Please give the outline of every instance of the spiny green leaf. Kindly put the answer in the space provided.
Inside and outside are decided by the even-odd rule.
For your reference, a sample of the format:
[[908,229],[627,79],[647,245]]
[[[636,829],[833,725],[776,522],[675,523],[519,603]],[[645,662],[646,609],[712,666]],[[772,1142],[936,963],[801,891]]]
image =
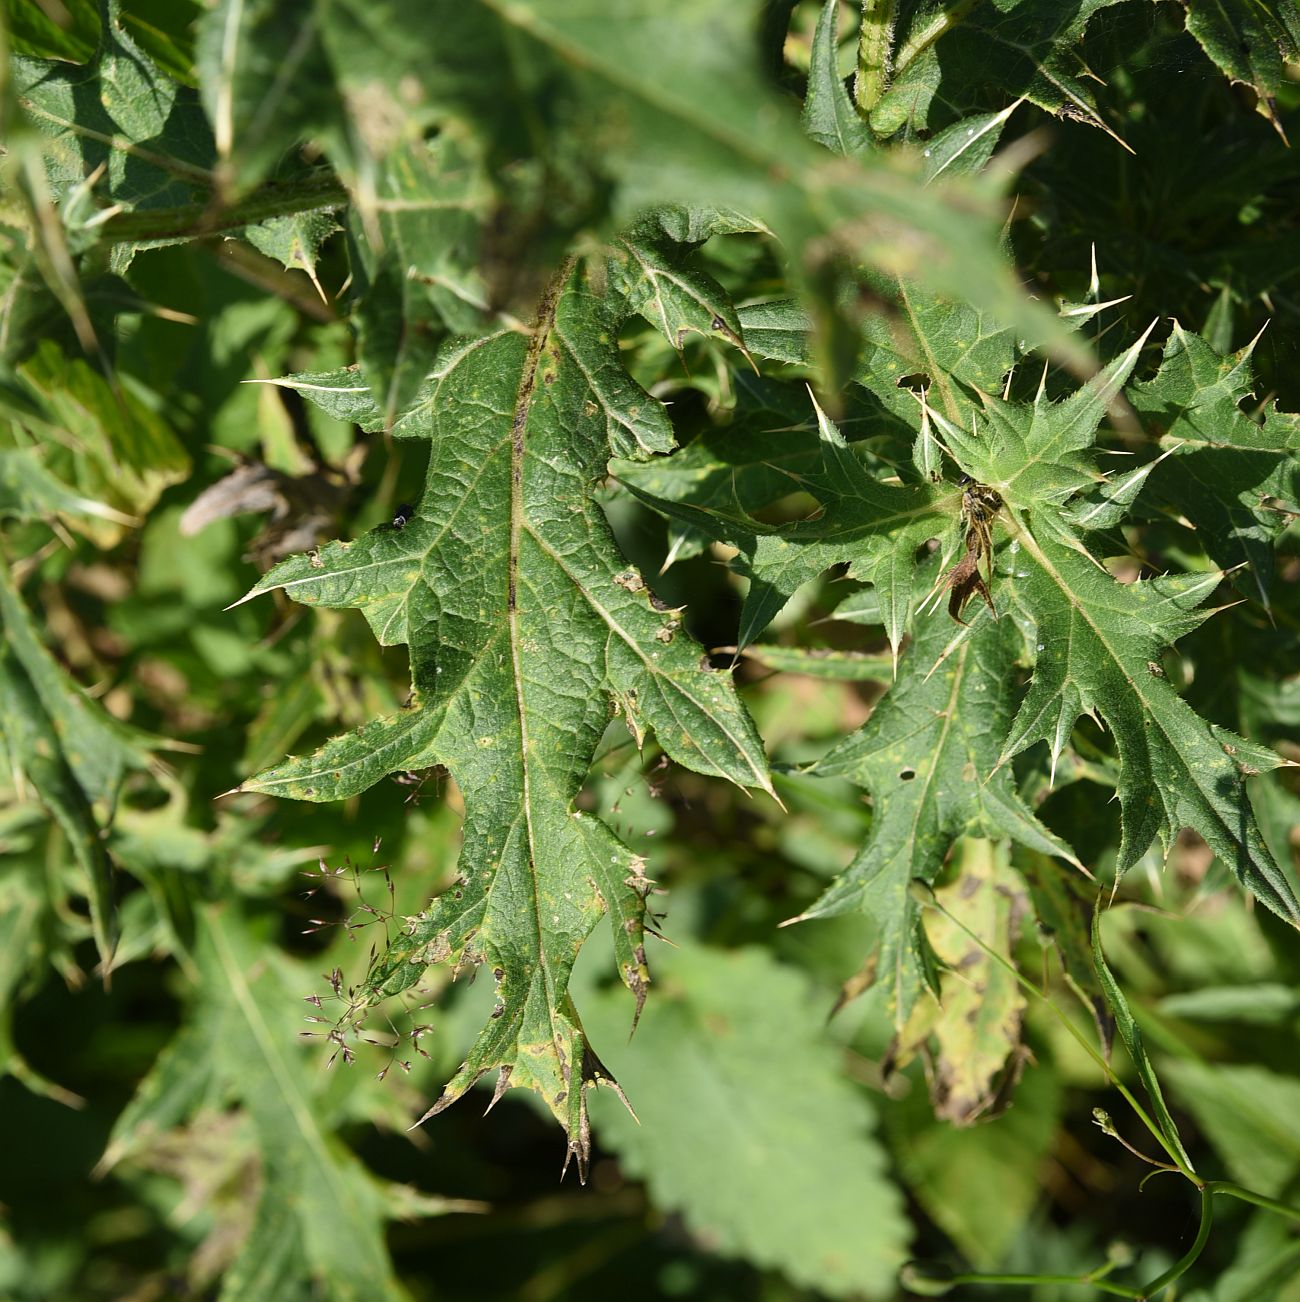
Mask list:
[[1251,419],[1240,409],[1254,386],[1250,362],[1255,343],[1227,357],[1176,324],[1165,346],[1161,369],[1151,380],[1131,386],[1128,397],[1162,448],[1172,453],[1153,470],[1148,496],[1192,522],[1209,556],[1224,569],[1246,565],[1233,579],[1240,591],[1268,607],[1273,568],[1272,546],[1294,513],[1300,513],[1300,484],[1295,463],[1300,450],[1300,418],[1269,408],[1262,422]]
[[667,457],[654,458],[647,462],[617,462],[612,469],[646,495],[737,515],[752,513],[801,488],[822,469],[823,451],[813,425],[806,389],[779,383],[741,371],[734,376],[735,403],[726,426],[705,428],[690,444]]
[[753,519],[740,504],[694,503],[692,489],[670,478],[665,486],[677,497],[659,496],[645,485],[665,483],[654,464],[617,463],[611,468],[643,501],[675,520],[737,547],[741,553],[731,564],[752,581],[742,612],[737,644],[743,649],[766,627],[800,585],[838,561],[852,558],[848,576],[875,585],[889,642],[897,650],[911,611],[916,549],[928,539],[948,531],[959,506],[959,492],[932,483],[888,484],[869,472],[835,426],[818,407],[816,411],[821,466],[799,484],[818,499],[824,509],[815,517],[787,527],[767,526]]
[[1104,570],[1064,526],[1044,513],[1030,529],[1016,529],[1018,550],[1011,599],[1033,632],[1037,649],[1032,684],[1005,739],[1003,761],[1043,739],[1057,756],[1079,716],[1085,712],[1104,721],[1113,734],[1120,761],[1121,840],[1116,868],[1121,872],[1135,864],[1157,836],[1167,853],[1181,827],[1194,827],[1242,884],[1281,917],[1300,926],[1300,906],[1289,880],[1268,849],[1250,812],[1245,778],[1281,764],[1276,753],[1201,719],[1167,681],[1159,660],[1161,652],[1214,612],[1196,609],[1220,582],[1219,574],[1172,576],[1123,585]]
[[1021,103],[1017,101],[1004,109],[994,112],[975,114],[959,120],[927,140],[922,151],[924,173],[927,181],[943,176],[976,177],[984,170],[999,142],[1003,127]]
[[320,211],[310,211],[272,218],[258,225],[247,228],[244,234],[249,243],[265,255],[277,259],[287,270],[304,270],[314,279],[320,250],[325,241],[340,228],[332,211],[328,209]]
[[663,205],[641,220],[618,240],[610,271],[631,306],[655,326],[679,352],[688,334],[724,338],[744,350],[741,323],[729,295],[718,282],[682,256],[715,235],[759,232],[763,226],[740,214],[719,210],[697,210]]
[[[1118,583],[1092,558],[1073,530],[1115,524],[1146,481],[1144,466],[1108,485],[1093,465],[1096,430],[1137,363],[1146,334],[1088,383],[1059,402],[1048,401],[1042,385],[1031,403],[1016,403],[984,392],[970,430],[926,405],[924,410],[963,471],[1002,496],[1012,539],[1012,603],[1037,653],[1034,680],[995,762],[1000,764],[1041,739],[1049,742],[1054,764],[1080,715],[1088,712],[1109,724],[1119,746],[1121,822],[1120,872],[1133,865],[1157,836],[1167,849],[1183,825],[1197,829],[1246,887],[1282,917],[1300,923],[1300,904],[1246,809],[1245,777],[1278,766],[1275,753],[1204,722],[1164,680],[1159,654],[1210,614],[1194,610],[1217,584],[1219,575],[1160,579],[1128,586]],[[849,576],[874,583],[885,631],[896,648],[910,617],[914,551],[926,538],[945,535],[960,505],[942,484],[886,485],[867,473],[829,421],[819,414],[824,460],[822,474],[804,482],[825,508],[816,519],[784,528],[761,526],[737,506],[701,506],[654,496],[637,485],[647,468],[618,468],[637,494],[670,516],[740,548],[734,565],[752,580],[742,619],[740,646],[744,646],[802,583],[836,560],[850,559]]]
[[1088,71],[1078,51],[1078,43],[1093,16],[1118,0],[1082,0],[1065,6],[1050,0],[1016,0],[996,5],[981,5],[968,0],[958,0],[946,6],[917,7],[899,36],[893,83],[871,114],[872,127],[883,136],[900,130],[948,126],[952,116],[990,108],[989,100],[1024,99],[1062,117],[1079,119],[1115,135],[1100,113],[1089,85]]
[[[272,380],[260,381],[300,393],[334,418],[356,424],[365,432],[378,432],[385,429],[385,412],[377,402],[371,388],[357,364],[326,372],[293,374]],[[401,431],[399,426],[391,431],[396,435]]]
[[1015,403],[984,393],[978,420],[972,419],[970,430],[936,410],[930,412],[950,451],[963,471],[980,483],[997,490],[1006,502],[1030,508],[1062,503],[1102,478],[1093,466],[1097,428],[1136,365],[1152,325],[1144,335],[1089,382],[1059,402],[1049,400],[1041,383],[1032,403]]
[[613,913],[621,975],[641,1000],[648,982],[641,939],[642,897],[647,886],[640,861],[601,823],[573,806],[614,701],[637,737],[648,726],[669,756],[703,773],[770,790],[762,747],[726,675],[712,670],[674,612],[661,608],[635,569],[623,566],[590,490],[610,454],[668,449],[673,436],[663,409],[634,385],[619,364],[615,340],[629,304],[609,285],[602,297],[578,270],[568,270],[545,300],[532,333],[506,331],[444,348],[428,400],[405,418],[405,433],[429,437],[433,448],[424,495],[409,521],[284,562],[263,579],[249,596],[278,588],[308,605],[361,607],[382,644],[410,643],[413,690],[409,709],[250,779],[243,788],[314,800],[338,800],[392,773],[445,763],[466,795],[466,819],[460,883],[438,899],[374,965],[366,987],[372,999],[406,989],[431,962],[485,963],[497,976],[499,1000],[493,1019],[433,1111],[449,1104],[490,1068],[501,1069],[501,1083],[536,1088],[568,1131],[571,1151],[586,1163],[585,1086],[602,1075],[566,990],[577,950],[606,909]]
[[[840,1073],[835,1047],[820,1030],[805,979],[756,949],[725,953],[686,944],[663,958],[664,987],[648,1008],[633,1045],[615,1048],[617,1069],[636,1098],[642,1125],[604,1099],[596,1118],[602,1142],[614,1148],[628,1172],[645,1179],[658,1206],[680,1211],[690,1228],[725,1251],[779,1269],[797,1283],[834,1296],[884,1295],[906,1249],[904,1228],[895,1190],[883,1179],[882,1153],[871,1135],[865,1095],[849,1087]],[[607,996],[593,1003],[592,1020],[616,1042],[620,1017],[616,1003]],[[781,1053],[781,1074],[769,1070],[775,1049]]]
[[1252,87],[1257,98],[1255,107],[1286,139],[1277,111],[1276,97],[1286,78],[1286,64],[1300,62],[1300,11],[1288,0],[1187,0],[1186,27],[1217,66],[1234,82]]
[[933,883],[953,842],[962,835],[1009,838],[1030,848],[1074,862],[1071,850],[1042,825],[1018,796],[1009,770],[998,766],[998,747],[1012,712],[1004,686],[1011,675],[1018,646],[1011,622],[994,623],[981,611],[968,631],[961,630],[942,614],[916,615],[912,641],[899,666],[899,678],[863,727],[831,749],[811,770],[821,776],[848,776],[869,790],[874,814],[871,833],[850,866],[801,917],[807,919],[865,909],[881,926],[879,979],[889,993],[894,1024],[901,1027],[917,1003],[929,967],[918,907],[909,890],[914,879]]

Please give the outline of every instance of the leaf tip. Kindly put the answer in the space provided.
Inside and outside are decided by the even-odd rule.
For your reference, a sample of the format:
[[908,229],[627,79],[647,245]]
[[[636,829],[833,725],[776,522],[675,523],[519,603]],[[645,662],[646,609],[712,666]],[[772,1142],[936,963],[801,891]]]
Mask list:
[[230,611],[246,603],[270,590],[256,586],[240,598],[223,608],[223,613]]

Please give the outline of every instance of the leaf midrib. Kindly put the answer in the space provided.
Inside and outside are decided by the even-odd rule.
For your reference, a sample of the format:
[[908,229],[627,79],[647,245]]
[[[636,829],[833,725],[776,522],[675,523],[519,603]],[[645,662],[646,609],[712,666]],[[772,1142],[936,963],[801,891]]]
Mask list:
[[557,985],[544,941],[537,858],[539,849],[532,804],[531,745],[527,705],[524,693],[523,651],[518,598],[522,540],[526,525],[524,494],[524,469],[527,427],[542,354],[552,330],[561,294],[576,262],[571,258],[566,262],[548,288],[539,307],[537,322],[528,346],[515,403],[510,436],[510,502],[506,610],[512,670],[512,681],[521,747],[522,814],[527,844],[527,864],[532,886],[529,897],[539,971],[545,986],[547,1010],[552,1032],[552,1041],[564,1069],[561,1046],[563,1035],[557,1021]]

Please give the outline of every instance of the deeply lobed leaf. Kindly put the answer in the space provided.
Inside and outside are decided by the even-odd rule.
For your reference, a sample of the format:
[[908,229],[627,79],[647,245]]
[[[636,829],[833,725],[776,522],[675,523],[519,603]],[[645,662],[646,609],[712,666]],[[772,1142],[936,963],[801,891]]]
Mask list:
[[371,967],[366,996],[375,1000],[408,988],[431,962],[486,963],[499,984],[494,1017],[433,1111],[453,1101],[487,1070],[500,1068],[500,1082],[539,1091],[569,1133],[571,1151],[585,1164],[588,1143],[584,1089],[603,1076],[566,989],[578,950],[603,913],[611,911],[621,976],[641,1001],[648,979],[642,940],[642,862],[602,823],[573,806],[614,703],[636,737],[649,728],[670,757],[698,771],[770,791],[763,748],[726,675],[712,669],[673,611],[662,608],[635,569],[623,565],[591,489],[611,451],[632,455],[671,447],[672,432],[662,407],[635,386],[619,364],[615,341],[621,319],[637,303],[608,276],[603,295],[576,266],[568,268],[545,301],[531,333],[508,330],[443,349],[426,400],[404,418],[399,432],[431,440],[431,457],[424,494],[409,521],[281,563],[249,595],[279,589],[304,604],[362,609],[381,643],[410,645],[412,693],[408,709],[249,779],[242,789],[329,801],[363,790],[388,774],[443,764],[466,796],[461,877]]
[[999,753],[1013,707],[1005,686],[1012,676],[1019,642],[1010,620],[996,623],[981,613],[969,634],[959,633],[945,615],[931,614],[914,617],[913,640],[899,664],[899,678],[862,728],[839,743],[811,768],[815,774],[850,777],[871,793],[874,815],[871,833],[850,866],[801,917],[818,918],[858,910],[869,912],[880,926],[878,980],[885,988],[896,1028],[906,1023],[926,983],[937,984],[911,883],[935,881],[955,840],[967,835],[1009,839],[1042,853],[1077,863],[1070,849],[1039,822],[1017,793],[1010,770],[999,766]]

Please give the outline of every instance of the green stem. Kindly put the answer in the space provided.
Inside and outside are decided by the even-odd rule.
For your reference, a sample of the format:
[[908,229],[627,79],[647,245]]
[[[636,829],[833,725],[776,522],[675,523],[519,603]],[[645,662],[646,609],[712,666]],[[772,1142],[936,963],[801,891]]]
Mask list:
[[959,0],[948,9],[937,13],[918,31],[912,34],[900,50],[895,60],[894,71],[896,76],[907,68],[914,59],[946,33],[962,23],[977,5],[980,0]]
[[1092,1273],[1080,1275],[1004,1275],[968,1273],[952,1275],[946,1282],[953,1284],[1008,1285],[1018,1286],[1053,1285],[1086,1285],[1100,1292],[1133,1299],[1143,1299],[1146,1295],[1139,1290],[1107,1282]]
[[241,200],[222,207],[213,201],[162,209],[144,209],[121,213],[107,219],[102,226],[109,241],[117,243],[141,243],[153,240],[185,240],[224,233],[273,218],[313,211],[339,209],[350,201],[347,191],[333,175],[327,174],[292,182],[268,182]]
[[1134,1112],[1173,1162],[1179,1172],[1200,1188],[1204,1183],[1188,1168],[1168,1141],[1159,1127],[1128,1088],[1120,1080],[1103,1056],[1095,1050],[1087,1038],[1044,992],[1040,990],[1008,960],[991,948],[961,920],[944,907],[930,891],[926,903],[940,912],[970,937],[991,958],[1011,974],[1024,989],[1046,1005],[1080,1046],[1098,1066],[1105,1076],[1130,1105]]
[[1213,1193],[1221,1193],[1258,1206],[1294,1221],[1300,1222],[1300,1209],[1288,1205],[1260,1194],[1229,1181],[1206,1181],[1205,1189]]
[[952,1284],[1033,1286],[1042,1284],[1087,1285],[1099,1292],[1145,1301],[1156,1296],[1190,1269],[1204,1252],[1213,1224],[1213,1198],[1215,1194],[1227,1194],[1300,1222],[1300,1210],[1261,1195],[1228,1181],[1209,1181],[1200,1186],[1201,1214],[1197,1235],[1188,1252],[1173,1265],[1144,1288],[1136,1289],[1108,1282],[1102,1278],[1114,1268],[1114,1262],[1085,1275],[1024,1275],[965,1273],[948,1276],[944,1283]]
[[854,89],[855,102],[860,113],[865,117],[879,102],[890,80],[890,55],[896,15],[896,0],[863,0],[857,66]]
[[1213,1190],[1207,1185],[1201,1188],[1201,1221],[1195,1241],[1187,1253],[1175,1264],[1150,1284],[1138,1295],[1144,1299],[1154,1297],[1166,1287],[1185,1273],[1200,1256],[1208,1240],[1213,1220]]

